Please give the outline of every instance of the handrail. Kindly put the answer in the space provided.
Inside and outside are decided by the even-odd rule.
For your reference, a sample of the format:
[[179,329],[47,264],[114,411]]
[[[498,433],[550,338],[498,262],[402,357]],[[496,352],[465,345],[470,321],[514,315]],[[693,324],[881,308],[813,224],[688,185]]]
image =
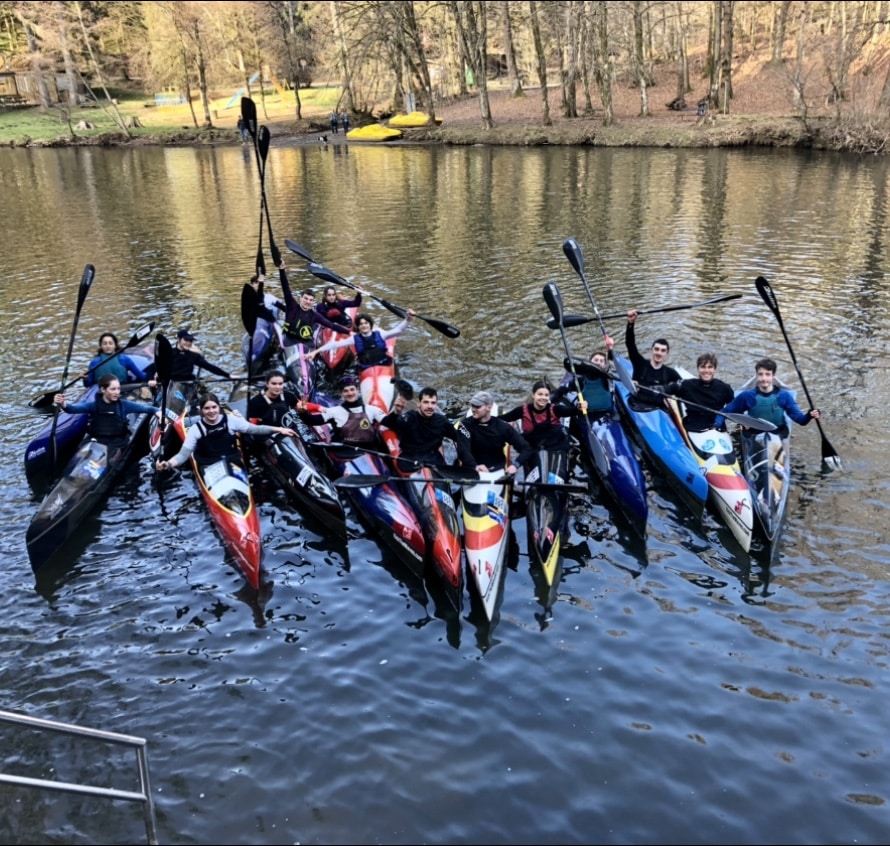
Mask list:
[[88,728],[0,710],[0,721],[70,735],[76,735],[115,744],[135,748],[141,792],[137,792],[65,782],[0,773],[0,783],[10,784],[76,794],[97,796],[142,803],[148,845],[154,846],[158,845],[156,817],[150,787],[145,738]]

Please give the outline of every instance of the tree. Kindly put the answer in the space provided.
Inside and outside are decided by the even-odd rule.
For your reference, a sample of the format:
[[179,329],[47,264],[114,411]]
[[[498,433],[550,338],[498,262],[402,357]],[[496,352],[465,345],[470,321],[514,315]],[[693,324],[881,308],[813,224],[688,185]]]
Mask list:
[[537,3],[533,0],[529,0],[530,25],[531,27],[536,59],[536,67],[542,100],[542,126],[552,126],[552,121],[550,114],[548,95],[547,65],[538,14]]

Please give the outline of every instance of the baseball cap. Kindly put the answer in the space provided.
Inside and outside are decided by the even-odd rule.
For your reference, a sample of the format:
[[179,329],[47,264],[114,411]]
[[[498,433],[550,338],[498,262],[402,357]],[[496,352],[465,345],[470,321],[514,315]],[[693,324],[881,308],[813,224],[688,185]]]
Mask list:
[[474,394],[470,400],[470,405],[474,407],[479,407],[487,405],[493,405],[494,399],[490,392],[484,391],[479,391]]
[[341,389],[349,386],[353,386],[357,385],[357,381],[355,377],[350,375],[345,375],[339,379],[338,384]]
[[185,329],[181,329],[177,334],[177,338],[183,340],[190,341],[194,341],[195,337],[189,330]]

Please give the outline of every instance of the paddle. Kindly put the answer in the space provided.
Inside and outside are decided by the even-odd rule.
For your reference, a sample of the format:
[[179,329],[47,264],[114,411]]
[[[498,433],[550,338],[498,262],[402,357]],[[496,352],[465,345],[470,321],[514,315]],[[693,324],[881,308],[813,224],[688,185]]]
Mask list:
[[568,340],[563,324],[563,304],[561,294],[555,282],[551,280],[543,287],[543,296],[559,328],[567,358],[565,359],[570,365],[569,369],[573,377],[576,391],[582,411],[586,419],[586,405],[583,401],[582,391],[576,370],[573,365],[573,360]]
[[[574,238],[567,238],[563,244],[563,251],[582,282],[601,329],[604,340],[608,335],[585,275],[583,252]],[[615,364],[620,380],[631,395],[636,394],[636,387],[632,379],[632,374],[628,372],[624,364],[616,359]]]
[[55,394],[63,392],[85,377],[94,372],[100,367],[109,361],[125,352],[126,350],[136,346],[152,333],[154,326],[154,322],[150,322],[136,331],[124,347],[118,350],[98,365],[89,369],[83,374],[63,385],[61,391],[57,390],[36,397],[29,402],[30,407],[38,409],[47,408],[52,405]]
[[[87,264],[84,269],[78,291],[77,301],[69,343],[59,393],[63,393],[66,388],[69,368],[79,319],[84,302],[89,291],[95,274],[95,267],[91,264]],[[59,407],[55,407],[49,441],[50,459],[49,466],[55,471],[55,435],[59,413]]]
[[[285,239],[285,245],[293,252],[305,259],[309,264],[308,269],[310,273],[318,278],[333,284],[341,285],[356,291],[360,290],[357,286],[317,262],[301,247],[290,239]],[[456,338],[460,336],[460,329],[442,320],[415,314],[415,317],[425,322],[449,338]],[[364,292],[387,309],[401,318],[406,318],[407,310],[373,294]]]
[[[776,297],[768,281],[760,275],[755,281],[758,292],[775,316],[784,337],[791,358],[802,386],[811,410],[816,408],[808,390],[782,319]],[[822,427],[820,420],[816,417],[816,422],[821,438],[822,461],[828,469],[842,469],[840,457],[829,441]]]
[[[746,414],[726,413],[682,398],[683,403],[688,406],[719,415],[732,422],[759,431],[774,431],[777,427],[771,422]],[[619,380],[618,376],[595,365],[591,362],[585,362],[580,360],[572,361],[568,358],[563,361],[566,371],[579,371],[586,376],[597,377],[604,377],[614,380]],[[637,391],[641,391],[662,398],[668,395],[647,388],[642,388]]]
[[259,131],[258,146],[262,163],[262,170],[260,175],[261,193],[261,200],[262,206],[265,210],[265,214],[270,250],[273,262],[277,268],[281,263],[281,255],[274,239],[265,188],[265,175],[267,159],[270,143],[270,132],[266,126],[262,126]]
[[248,385],[253,365],[253,340],[258,318],[258,301],[257,292],[250,283],[245,283],[242,290],[241,303],[241,312],[242,322],[249,337],[247,362],[246,363],[248,379]]
[[[361,488],[375,486],[393,482],[405,482],[419,484],[430,483],[431,479],[397,476],[346,474],[333,482],[334,486],[345,488]],[[580,492],[587,492],[588,488],[585,486],[572,484],[516,481],[510,476],[506,476],[489,482],[484,482],[477,478],[447,478],[449,484],[469,486],[481,484],[504,484],[509,483],[519,487],[537,487],[555,490],[562,490]]]
[[[658,308],[637,312],[638,315],[646,315],[697,308],[741,298],[742,294],[737,293],[718,297],[699,303]],[[599,318],[573,314],[564,315],[563,326],[569,328],[585,324],[596,320]],[[617,319],[626,316],[626,312],[601,316],[601,320]],[[547,324],[550,329],[558,328],[555,320],[551,319]]]
[[[255,262],[257,274],[265,276],[265,265],[262,247],[263,227],[263,218],[265,206],[264,197],[265,155],[261,155],[260,146],[258,137],[257,114],[255,103],[248,97],[242,97],[241,104],[241,112],[242,118],[253,142],[255,157],[261,185],[261,196],[257,253]],[[264,152],[268,153],[268,145]]]

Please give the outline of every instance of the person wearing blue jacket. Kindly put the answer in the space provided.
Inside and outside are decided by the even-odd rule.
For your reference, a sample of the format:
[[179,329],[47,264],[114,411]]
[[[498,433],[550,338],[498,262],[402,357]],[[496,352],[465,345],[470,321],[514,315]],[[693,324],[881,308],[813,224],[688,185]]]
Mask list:
[[83,379],[84,386],[89,387],[96,383],[104,375],[109,374],[118,378],[121,383],[146,381],[149,377],[130,356],[119,352],[120,346],[117,338],[113,333],[107,332],[100,336],[97,354],[90,362],[88,370]]
[[776,386],[774,382],[777,365],[773,359],[763,358],[755,363],[756,387],[742,391],[730,402],[721,409],[721,413],[745,413],[772,423],[777,427],[774,433],[783,438],[790,436],[785,415],[801,426],[807,425],[811,419],[817,419],[821,416],[819,410],[814,408],[804,412],[798,405],[792,393],[786,389]]

